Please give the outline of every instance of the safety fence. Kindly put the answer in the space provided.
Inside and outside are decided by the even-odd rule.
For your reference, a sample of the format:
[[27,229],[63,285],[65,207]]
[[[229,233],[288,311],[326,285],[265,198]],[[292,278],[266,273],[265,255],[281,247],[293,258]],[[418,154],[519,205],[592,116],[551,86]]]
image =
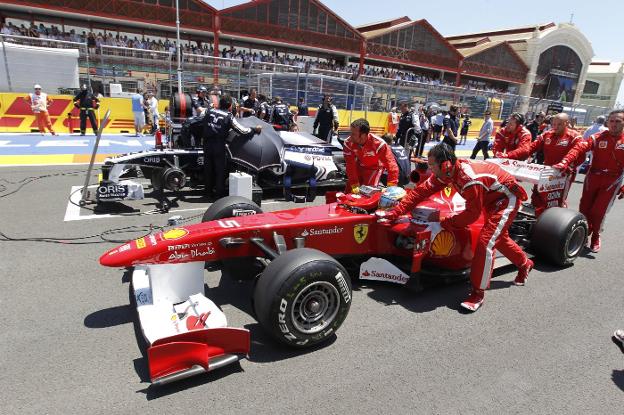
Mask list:
[[[322,100],[323,95],[328,94],[334,96],[334,103],[339,109],[386,112],[404,99],[414,106],[424,106],[443,110],[452,104],[460,105],[463,113],[468,113],[474,117],[481,117],[486,110],[491,111],[494,118],[503,119],[513,112],[533,114],[557,106],[559,102],[493,91],[384,78],[373,76],[357,76],[350,72],[342,72],[312,67],[306,73],[302,67],[265,62],[246,61],[202,55],[182,52],[180,60],[184,92],[194,92],[197,86],[216,87],[239,98],[252,87],[268,97],[279,96],[293,106],[300,98],[311,107],[318,105]],[[78,84],[65,85],[54,88],[50,93],[73,93],[79,84],[86,83],[97,93],[107,96],[127,97],[138,90],[151,90],[161,99],[168,99],[177,89],[177,57],[175,51],[156,51],[104,45],[89,48],[86,43],[73,42],[18,36],[0,35],[3,63],[0,67],[0,91],[25,91],[13,80],[24,76],[24,72],[11,62],[12,56],[7,55],[11,45],[16,45],[55,49],[67,49],[77,51],[79,74]],[[575,105],[563,103],[562,109],[576,118],[579,125],[588,125],[599,115],[609,112],[610,108],[588,105]],[[46,69],[52,74],[59,69],[53,66]],[[122,87],[111,88],[112,83]],[[39,81],[31,79],[30,85]]]

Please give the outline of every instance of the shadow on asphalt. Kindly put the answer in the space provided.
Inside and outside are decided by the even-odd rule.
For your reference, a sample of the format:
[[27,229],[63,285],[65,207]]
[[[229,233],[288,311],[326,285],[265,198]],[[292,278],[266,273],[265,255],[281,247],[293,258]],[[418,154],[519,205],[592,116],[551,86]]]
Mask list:
[[612,379],[616,386],[618,386],[623,392],[624,390],[624,370],[613,370],[612,375]]

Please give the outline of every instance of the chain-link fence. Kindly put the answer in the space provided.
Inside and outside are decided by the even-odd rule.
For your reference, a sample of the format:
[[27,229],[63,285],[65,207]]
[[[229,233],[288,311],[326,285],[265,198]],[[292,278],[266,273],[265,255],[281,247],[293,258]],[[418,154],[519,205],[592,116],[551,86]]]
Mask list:
[[[302,67],[265,62],[251,62],[182,52],[181,63],[184,92],[194,92],[198,85],[216,86],[221,90],[239,98],[253,87],[269,98],[279,96],[293,106],[302,98],[310,107],[320,103],[324,94],[331,94],[338,109],[374,111],[388,111],[403,99],[415,105],[434,105],[443,109],[452,104],[459,105],[464,113],[479,117],[487,110],[491,111],[494,118],[503,119],[513,112],[533,114],[560,104],[552,101],[497,92],[368,76],[356,77],[353,73],[328,70],[314,67],[305,72]],[[168,99],[177,89],[177,60],[175,53],[104,45],[88,47],[83,43],[17,36],[0,35],[2,49],[0,69],[0,91],[30,91],[33,83],[41,83],[49,93],[70,93],[82,83],[90,84],[94,91],[105,96],[126,96],[140,89],[154,91],[162,99]],[[610,108],[587,105],[575,105],[563,103],[560,107],[578,121],[578,125],[588,125],[599,115],[609,112]],[[112,92],[110,84],[121,84],[121,93]],[[72,60],[75,68],[68,70],[67,60]],[[51,55],[64,65],[48,60]],[[37,74],[35,68],[43,68],[44,73]],[[55,54],[49,51],[63,49]]]

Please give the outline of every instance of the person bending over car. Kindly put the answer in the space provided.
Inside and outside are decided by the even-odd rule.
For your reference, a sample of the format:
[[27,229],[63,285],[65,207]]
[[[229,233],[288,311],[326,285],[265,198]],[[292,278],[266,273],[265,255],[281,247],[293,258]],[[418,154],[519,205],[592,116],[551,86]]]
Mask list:
[[524,125],[524,116],[519,113],[512,113],[507,120],[505,127],[500,129],[496,134],[492,150],[495,158],[506,158],[517,159],[528,152],[531,142],[532,137],[530,132]]
[[[531,143],[527,153],[513,152],[506,155],[508,158],[512,158],[520,160],[525,160],[530,156],[539,153],[543,153],[543,164],[547,166],[553,166],[560,163],[577,142],[582,139],[581,135],[575,130],[568,128],[568,124],[569,116],[565,113],[560,113],[552,118],[552,129],[547,131],[540,135]],[[534,186],[532,191],[531,202],[535,209],[536,216],[539,216],[546,208],[548,203],[537,190],[537,186]],[[564,208],[568,192],[576,176],[575,162],[566,169],[566,184],[563,190],[563,194]]]
[[465,211],[441,219],[440,225],[447,230],[461,229],[476,221],[484,213],[484,223],[478,238],[472,263],[470,277],[472,288],[470,295],[460,306],[470,311],[475,311],[484,303],[484,291],[489,287],[495,256],[495,251],[498,250],[520,269],[514,281],[515,285],[524,285],[533,266],[532,262],[525,253],[509,236],[508,230],[515,217],[521,202],[527,199],[526,193],[511,175],[496,165],[482,161],[458,160],[450,147],[445,144],[439,144],[430,149],[428,156],[428,163],[433,174],[424,182],[413,188],[393,210],[376,212],[378,217],[394,221],[400,216],[409,212],[421,202],[448,186],[452,186],[466,201]]
[[389,145],[379,137],[370,133],[370,127],[368,122],[364,119],[357,119],[351,123],[351,136],[344,142],[343,149],[344,157],[346,165],[347,179],[347,187],[346,191],[357,194],[361,185],[377,186],[384,171],[387,171],[387,186],[389,187],[397,185],[399,177],[399,169]]
[[219,109],[208,109],[203,119],[203,136],[204,170],[205,196],[210,199],[218,199],[225,196],[226,154],[226,140],[232,128],[239,134],[249,138],[255,134],[260,134],[261,130],[261,126],[257,126],[253,129],[245,127],[239,124],[234,117],[231,111],[232,103],[232,98],[228,95],[222,95],[219,100]]
[[593,152],[592,162],[585,179],[579,210],[587,219],[589,228],[587,233],[591,233],[590,250],[595,253],[599,252],[601,245],[600,237],[605,217],[615,201],[616,196],[621,200],[624,196],[624,187],[622,183],[624,175],[624,110],[614,110],[609,114],[607,122],[608,129],[592,136],[585,140],[579,140],[560,162],[552,167],[562,170],[567,170],[580,160],[583,160],[588,150]]

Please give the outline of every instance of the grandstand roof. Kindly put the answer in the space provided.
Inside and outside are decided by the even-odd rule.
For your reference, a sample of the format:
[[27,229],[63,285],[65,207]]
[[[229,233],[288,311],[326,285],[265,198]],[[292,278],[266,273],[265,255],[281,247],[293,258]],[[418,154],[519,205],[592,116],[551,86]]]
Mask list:
[[353,27],[339,16],[317,0],[301,0],[297,1],[281,0],[256,0],[250,2],[224,9],[219,12],[220,29],[223,34],[230,37],[239,37],[245,40],[255,39],[288,45],[293,45],[302,48],[337,51],[354,55],[359,55],[362,38],[361,34]]
[[403,17],[359,26],[358,29],[367,40],[367,56],[372,59],[379,60],[390,60],[398,63],[434,69],[456,71],[462,55],[436,30],[424,19],[412,21],[407,17]]
[[493,31],[472,33],[448,36],[445,37],[449,42],[457,47],[461,47],[459,45],[482,41],[486,39],[490,41],[501,41],[524,40],[532,38],[535,32],[544,32],[556,28],[556,24],[553,22],[549,22],[536,25],[516,27],[517,28],[506,28]]
[[510,45],[508,41],[494,41],[480,44],[471,48],[466,48],[459,51],[465,56],[462,69],[466,71],[466,74],[471,75],[502,78],[508,81],[519,83],[523,83],[529,70],[529,68]]

